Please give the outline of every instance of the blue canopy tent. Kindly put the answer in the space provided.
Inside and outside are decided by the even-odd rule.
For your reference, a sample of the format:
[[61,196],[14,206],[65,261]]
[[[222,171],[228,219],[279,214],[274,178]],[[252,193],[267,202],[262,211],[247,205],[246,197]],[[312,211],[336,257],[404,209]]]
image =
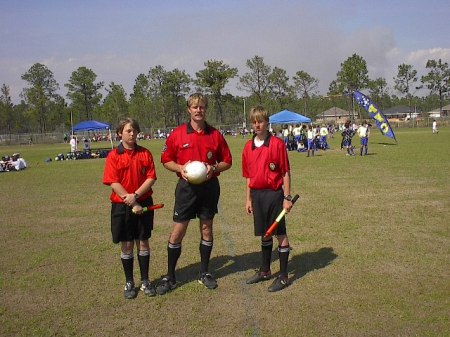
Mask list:
[[110,125],[105,123],[93,120],[88,120],[90,121],[84,121],[79,123],[72,127],[72,135],[74,132],[85,131],[104,130],[108,130],[111,144],[111,148],[113,148],[113,143],[111,135]]
[[285,110],[279,112],[269,117],[269,122],[272,124],[294,124],[307,123],[311,123],[311,119],[302,115],[285,109]]

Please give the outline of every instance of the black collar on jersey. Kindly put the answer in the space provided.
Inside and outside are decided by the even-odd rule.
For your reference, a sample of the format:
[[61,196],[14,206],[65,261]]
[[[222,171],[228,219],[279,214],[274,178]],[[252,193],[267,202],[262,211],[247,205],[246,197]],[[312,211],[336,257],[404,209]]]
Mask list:
[[[125,154],[125,147],[124,147],[122,142],[120,142],[120,144],[118,146],[118,150],[117,150],[119,155],[123,154],[124,152]],[[138,150],[139,148],[138,144],[136,142],[134,145],[134,149],[132,150]]]
[[[210,134],[211,132],[211,128],[208,123],[205,122],[205,128],[203,130],[204,134]],[[195,132],[196,132],[193,128],[190,122],[188,122],[187,125],[187,133],[189,134]]]
[[[269,132],[267,132],[267,135],[265,139],[264,138],[264,142],[263,145],[269,147],[270,139],[272,136],[273,135]],[[256,149],[255,148],[255,145],[254,140],[256,136],[256,134],[255,134],[252,139],[252,150]]]

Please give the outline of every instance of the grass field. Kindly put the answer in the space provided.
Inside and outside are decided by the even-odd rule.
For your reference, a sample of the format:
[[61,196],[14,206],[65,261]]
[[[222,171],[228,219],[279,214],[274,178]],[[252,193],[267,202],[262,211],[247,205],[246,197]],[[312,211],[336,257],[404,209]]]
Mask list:
[[[213,291],[205,290],[196,280],[199,264],[199,235],[197,222],[192,222],[183,244],[183,252],[178,264],[179,287],[167,295],[148,298],[141,294],[133,301],[123,300],[124,279],[119,256],[119,246],[112,245],[109,226],[109,188],[101,184],[104,159],[43,163],[46,158],[68,150],[68,144],[0,147],[1,155],[20,152],[30,165],[26,171],[0,174],[1,233],[0,276],[0,336],[448,336],[450,329],[450,178],[450,129],[441,129],[439,135],[433,135],[430,129],[402,129],[397,132],[398,146],[373,129],[368,156],[347,157],[339,149],[340,135],[331,140],[332,149],[308,159],[305,154],[289,153],[292,171],[292,190],[302,196],[288,217],[288,232],[292,247],[289,265],[291,286],[279,293],[267,293],[270,282],[248,286],[244,281],[259,265],[260,240],[253,236],[252,218],[244,215],[245,189],[240,168],[240,155],[244,142],[243,138],[227,138],[234,157],[234,167],[220,176],[222,192],[218,215],[215,221],[215,243],[210,267],[218,279],[219,287]],[[166,245],[171,226],[175,175],[165,170],[159,162],[162,141],[153,140],[140,143],[152,151],[157,163],[158,180],[154,188],[154,200],[167,206],[155,213],[155,229],[152,236],[151,279],[157,279],[166,272]],[[273,272],[279,271],[278,261],[274,252]]]

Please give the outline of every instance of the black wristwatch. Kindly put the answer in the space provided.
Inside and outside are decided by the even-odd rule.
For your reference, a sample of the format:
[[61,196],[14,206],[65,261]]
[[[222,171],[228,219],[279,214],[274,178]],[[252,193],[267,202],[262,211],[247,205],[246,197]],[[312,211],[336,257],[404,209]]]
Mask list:
[[288,196],[284,196],[284,199],[288,201],[292,201],[292,196],[290,195],[286,195]]

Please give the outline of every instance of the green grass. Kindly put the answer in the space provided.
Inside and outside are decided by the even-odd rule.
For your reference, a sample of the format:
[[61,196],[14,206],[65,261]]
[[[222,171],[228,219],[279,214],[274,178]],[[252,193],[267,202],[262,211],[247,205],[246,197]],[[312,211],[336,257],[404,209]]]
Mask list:
[[[305,154],[291,152],[292,190],[302,196],[288,216],[288,232],[292,247],[289,270],[292,286],[274,295],[267,292],[268,283],[247,286],[244,281],[259,264],[259,239],[253,236],[252,218],[244,214],[245,188],[240,166],[240,155],[244,142],[243,138],[227,138],[234,157],[234,167],[220,176],[222,192],[218,215],[215,221],[215,240],[211,266],[220,283],[216,291],[204,290],[195,280],[199,265],[198,240],[198,224],[192,221],[183,245],[183,251],[178,266],[180,287],[165,296],[147,298],[141,295],[133,301],[125,301],[122,294],[123,278],[119,257],[119,247],[112,244],[109,226],[109,188],[101,184],[104,159],[55,162],[45,164],[44,159],[68,150],[67,144],[0,147],[2,155],[20,152],[30,166],[23,172],[0,173],[2,252],[0,256],[0,335],[5,336],[201,336],[447,336],[450,329],[449,223],[450,219],[450,131],[442,128],[437,136],[428,129],[402,129],[397,131],[398,146],[373,129],[368,156],[347,157],[339,149],[340,135],[330,141],[333,149],[308,159]],[[170,232],[175,176],[158,164],[163,141],[146,141],[141,143],[154,153],[158,174],[154,200],[167,206],[156,212],[155,227],[152,238],[151,277],[155,280],[166,272],[166,244]],[[273,271],[278,272],[278,261],[274,253]]]

